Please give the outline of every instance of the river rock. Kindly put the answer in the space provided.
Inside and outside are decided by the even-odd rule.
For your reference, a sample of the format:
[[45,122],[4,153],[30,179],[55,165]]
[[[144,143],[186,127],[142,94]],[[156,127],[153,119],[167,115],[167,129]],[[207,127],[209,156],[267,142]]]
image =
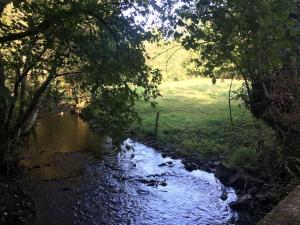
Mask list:
[[140,179],[137,181],[141,181],[139,182],[146,184],[148,186],[153,186],[157,187],[159,183],[159,181],[152,179],[149,180],[145,179]]
[[[259,179],[258,179],[246,174],[242,174],[238,175],[234,182],[233,182],[228,185],[234,185],[236,188],[246,190],[254,187],[258,188],[262,186],[263,185],[263,181]],[[230,180],[232,180],[231,177]]]
[[141,189],[136,191],[140,194],[149,194],[149,191],[143,190]]
[[220,163],[220,164],[217,168],[215,173],[215,177],[219,179],[222,183],[228,184],[228,182],[230,178],[235,171],[233,171],[235,170],[226,165],[222,163]]
[[159,185],[163,186],[163,187],[167,186],[167,184],[166,180],[164,180],[160,182]]
[[150,180],[145,182],[147,185],[148,186],[152,186],[157,187],[159,183],[159,181],[154,180]]
[[237,173],[229,177],[228,181],[228,185],[232,186],[234,184],[241,178],[241,174],[239,173]]
[[73,189],[69,187],[63,187],[65,188],[60,188],[59,191],[69,191]]
[[229,206],[234,210],[239,211],[248,210],[253,208],[253,200],[251,195],[250,194],[246,194],[239,198],[235,201],[230,203]]
[[266,205],[269,204],[273,205],[274,204],[278,202],[280,198],[277,194],[276,194],[272,192],[268,191],[264,193],[259,193],[255,196],[257,200],[261,203]]
[[224,201],[227,200],[228,196],[228,192],[224,189],[223,188],[222,193],[220,197],[220,199]]
[[258,192],[258,188],[254,186],[250,188],[247,190],[248,195],[249,194],[254,195]]
[[24,219],[29,220],[33,219],[35,215],[33,203],[32,199],[23,192],[23,190],[19,184],[11,181],[1,180],[0,185],[0,224],[12,225],[17,224],[24,224]]
[[112,177],[117,180],[119,181],[123,181],[127,179],[127,177],[123,176],[113,175]]
[[209,161],[211,162],[208,162],[203,165],[203,169],[208,172],[215,172],[217,167],[219,166],[219,162],[215,162]]
[[167,184],[166,180],[161,181],[152,179],[149,180],[145,179],[142,178],[142,179],[137,180],[140,181],[142,183],[146,184],[148,186],[158,187],[158,185],[165,186],[163,187],[167,186]]
[[37,169],[43,167],[40,165],[35,165],[31,167],[27,167],[26,169],[30,170]]
[[54,166],[53,165],[53,163],[48,163],[43,166],[48,167]]
[[164,159],[165,157],[166,159],[167,155],[166,153],[162,153],[161,155]]
[[197,169],[198,167],[199,166],[195,163],[190,162],[186,162],[185,165],[185,169],[190,172]]

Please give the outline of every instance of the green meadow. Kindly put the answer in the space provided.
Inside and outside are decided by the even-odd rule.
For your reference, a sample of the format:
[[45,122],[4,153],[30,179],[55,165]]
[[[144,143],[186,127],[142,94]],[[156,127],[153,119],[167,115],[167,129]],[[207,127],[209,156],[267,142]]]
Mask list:
[[[237,101],[231,100],[233,125],[231,125],[228,102],[228,95],[230,84],[230,80],[218,80],[214,86],[209,78],[199,78],[180,81],[165,82],[159,87],[162,97],[158,98],[156,107],[152,108],[149,104],[141,101],[136,104],[136,109],[140,114],[142,121],[131,126],[130,130],[134,135],[142,138],[149,137],[154,137],[154,130],[156,117],[156,113],[160,112],[157,141],[160,145],[171,144],[175,147],[176,154],[180,156],[197,155],[199,154],[204,157],[224,160],[228,164],[236,166],[249,166],[258,160],[262,145],[266,148],[272,142],[272,133],[263,124],[252,118],[249,112]],[[232,92],[238,89],[243,82],[235,80],[232,86]]]

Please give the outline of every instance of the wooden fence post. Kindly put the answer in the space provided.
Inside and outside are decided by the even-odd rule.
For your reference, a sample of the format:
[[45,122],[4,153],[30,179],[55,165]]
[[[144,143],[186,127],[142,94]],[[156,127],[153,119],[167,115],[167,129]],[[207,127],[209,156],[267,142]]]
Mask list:
[[159,118],[160,114],[158,111],[156,115],[155,128],[154,132],[155,138],[156,140],[157,138],[158,130]]

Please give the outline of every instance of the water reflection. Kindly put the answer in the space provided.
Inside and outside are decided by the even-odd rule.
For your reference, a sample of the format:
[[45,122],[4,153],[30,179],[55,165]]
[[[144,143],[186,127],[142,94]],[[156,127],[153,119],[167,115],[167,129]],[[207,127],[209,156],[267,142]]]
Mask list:
[[38,151],[51,152],[74,152],[93,151],[100,148],[102,143],[101,136],[91,131],[87,124],[81,119],[77,115],[66,114],[63,116],[54,116],[46,118],[39,120],[38,125],[35,129],[35,131],[29,140],[29,144],[27,147],[28,150],[32,152]]
[[38,121],[38,124],[33,133],[25,143],[25,158],[21,163],[27,168],[37,168],[29,172],[33,175],[39,176],[45,179],[52,179],[60,177],[67,177],[71,175],[82,174],[83,165],[82,164],[82,160],[79,156],[79,153],[86,152],[94,152],[100,159],[105,152],[103,146],[106,142],[104,136],[94,132],[89,128],[88,124],[83,121],[80,117],[65,112],[64,116],[52,116],[44,118]]

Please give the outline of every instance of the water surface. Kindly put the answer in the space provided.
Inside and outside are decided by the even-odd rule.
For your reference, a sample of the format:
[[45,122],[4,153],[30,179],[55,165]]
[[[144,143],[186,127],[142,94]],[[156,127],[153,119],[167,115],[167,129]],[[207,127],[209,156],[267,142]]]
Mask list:
[[[236,199],[236,195],[232,189],[223,187],[213,174],[198,170],[191,172],[186,171],[180,160],[174,160],[170,158],[164,158],[154,149],[129,139],[125,140],[121,146],[121,151],[115,151],[112,147],[110,139],[103,135],[91,131],[86,123],[76,116],[69,114],[59,117],[51,117],[40,120],[34,134],[30,137],[26,146],[26,153],[23,163],[28,169],[28,176],[25,189],[34,198],[36,205],[37,219],[28,224],[69,225],[73,224],[92,225],[121,225],[125,224],[148,225],[191,225],[214,224],[233,224],[238,215],[230,209],[228,204]],[[219,198],[225,189],[228,193],[228,198],[224,201]]]

